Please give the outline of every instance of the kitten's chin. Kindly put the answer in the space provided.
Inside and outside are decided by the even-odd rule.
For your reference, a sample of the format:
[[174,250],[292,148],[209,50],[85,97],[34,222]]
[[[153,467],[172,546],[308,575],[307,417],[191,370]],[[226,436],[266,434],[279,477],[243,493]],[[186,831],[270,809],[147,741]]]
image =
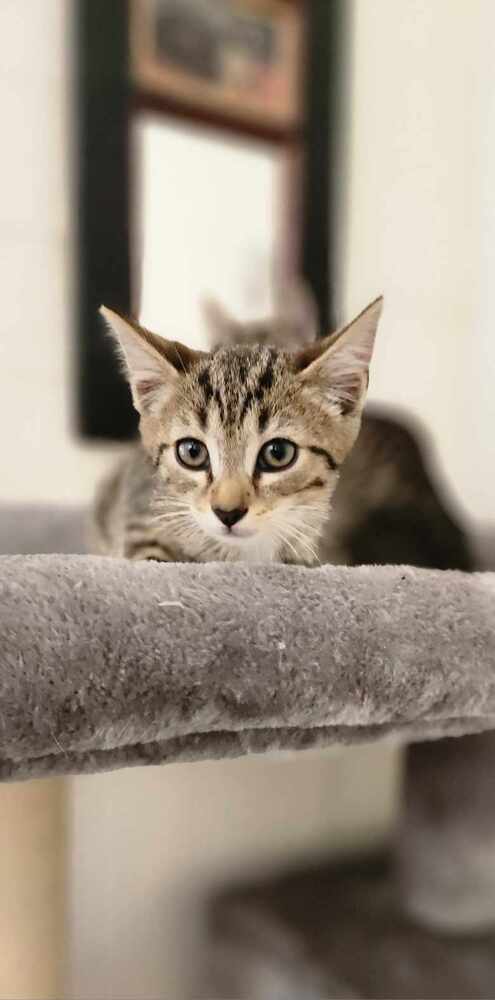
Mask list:
[[277,552],[275,546],[270,539],[264,536],[258,532],[254,532],[249,535],[235,535],[233,532],[218,539],[222,545],[229,558],[245,562],[258,563],[269,563],[277,560]]
[[275,544],[270,537],[263,533],[256,527],[240,523],[229,529],[223,526],[213,514],[208,514],[204,519],[198,520],[198,525],[211,541],[221,545],[230,554],[228,558],[239,558],[244,561],[261,562],[273,562],[276,558]]
[[252,549],[257,549],[261,552],[264,545],[266,545],[266,541],[260,534],[260,532],[252,529],[242,529],[234,527],[229,530],[221,527],[217,530],[208,528],[207,532],[212,540],[230,549],[237,549],[242,552]]
[[241,545],[251,543],[256,539],[261,539],[258,531],[234,527],[230,529],[220,527],[220,530],[214,533],[215,540],[220,540],[226,544]]

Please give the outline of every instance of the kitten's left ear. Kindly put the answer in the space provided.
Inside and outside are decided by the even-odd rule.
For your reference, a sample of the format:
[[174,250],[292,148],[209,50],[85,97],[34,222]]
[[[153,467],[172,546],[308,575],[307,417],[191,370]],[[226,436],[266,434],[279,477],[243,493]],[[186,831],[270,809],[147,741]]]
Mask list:
[[201,352],[195,351],[178,342],[166,340],[141,326],[133,320],[128,320],[106,307],[102,306],[100,312],[104,319],[109,333],[115,340],[125,373],[130,385],[135,408],[142,415],[156,411],[163,403],[177,380],[205,355]]
[[369,369],[377,328],[383,305],[383,300],[381,296],[372,303],[350,324],[341,331],[331,335],[303,350],[296,357],[296,367],[304,384],[318,388],[330,405],[336,406],[343,415],[358,413],[362,407],[368,385]]

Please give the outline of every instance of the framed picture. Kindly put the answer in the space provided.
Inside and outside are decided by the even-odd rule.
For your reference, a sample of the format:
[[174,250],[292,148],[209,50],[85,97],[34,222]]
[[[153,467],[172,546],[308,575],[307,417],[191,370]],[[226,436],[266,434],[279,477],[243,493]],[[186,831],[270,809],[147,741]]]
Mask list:
[[288,136],[299,128],[302,116],[303,0],[157,0],[131,0],[131,59],[132,77],[138,101],[191,115],[243,130],[280,132]]

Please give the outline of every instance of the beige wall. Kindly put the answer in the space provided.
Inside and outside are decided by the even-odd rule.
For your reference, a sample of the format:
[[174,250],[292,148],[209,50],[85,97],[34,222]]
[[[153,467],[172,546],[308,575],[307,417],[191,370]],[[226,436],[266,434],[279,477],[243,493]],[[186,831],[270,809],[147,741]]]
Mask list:
[[66,802],[65,785],[60,779],[0,786],[0,997],[4,1000],[42,1000],[63,997],[66,981],[68,945],[67,931]]
[[72,268],[71,237],[72,214],[69,200],[70,124],[71,105],[69,52],[71,0],[0,0],[0,52],[2,71],[0,94],[0,118],[7,141],[3,141],[0,166],[0,245],[2,308],[0,351],[1,404],[0,449],[3,470],[0,482],[0,499],[33,499],[75,502],[92,496],[96,474],[108,464],[107,450],[78,443],[72,433],[71,355],[73,340],[71,293]]
[[495,24],[495,4],[490,0],[353,0],[348,5],[351,28],[347,148],[343,166],[348,195],[341,209],[344,237],[341,249],[341,315],[346,318],[382,291],[385,295],[385,309],[371,381],[371,398],[402,406],[422,420],[432,433],[438,459],[453,498],[466,513],[481,518],[493,517],[494,482],[489,460],[495,415],[495,348],[492,334],[491,293],[495,236],[493,173],[495,157],[495,71],[491,46]]

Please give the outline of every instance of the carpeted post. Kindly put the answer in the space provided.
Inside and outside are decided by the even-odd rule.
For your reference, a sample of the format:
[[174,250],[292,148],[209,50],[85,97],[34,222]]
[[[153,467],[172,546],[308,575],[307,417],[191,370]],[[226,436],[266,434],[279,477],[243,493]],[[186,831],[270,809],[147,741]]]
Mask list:
[[404,786],[404,805],[397,851],[397,869],[403,907],[418,921],[433,928],[451,932],[476,932],[495,927],[495,732],[458,738],[446,738],[438,741],[412,745],[407,749]]

